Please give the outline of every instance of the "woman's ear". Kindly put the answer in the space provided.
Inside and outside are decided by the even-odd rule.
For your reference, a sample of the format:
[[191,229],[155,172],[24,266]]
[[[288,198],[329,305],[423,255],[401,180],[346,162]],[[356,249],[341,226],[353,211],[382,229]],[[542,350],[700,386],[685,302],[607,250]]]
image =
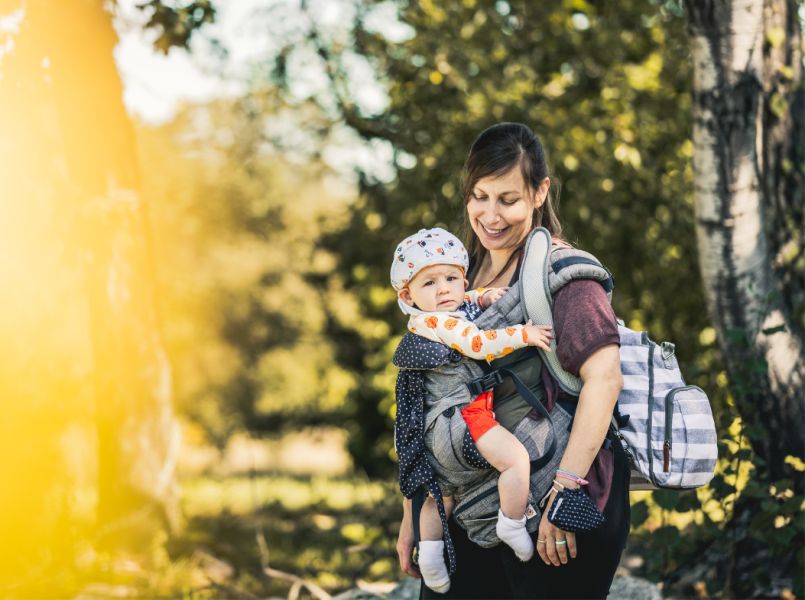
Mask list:
[[542,181],[539,186],[535,192],[534,198],[535,204],[535,208],[540,208],[546,201],[548,193],[550,186],[550,178],[546,177]]
[[407,287],[398,292],[398,297],[401,301],[410,306],[414,306],[414,302],[411,296],[410,291]]

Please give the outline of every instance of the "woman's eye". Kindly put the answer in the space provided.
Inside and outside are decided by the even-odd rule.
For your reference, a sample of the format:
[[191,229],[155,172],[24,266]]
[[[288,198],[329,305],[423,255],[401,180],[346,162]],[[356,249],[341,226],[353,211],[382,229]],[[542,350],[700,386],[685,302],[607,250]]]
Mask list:
[[473,199],[477,200],[478,201],[485,201],[487,198],[487,196],[483,195],[479,195],[473,192],[472,195]]
[[501,199],[501,203],[508,206],[512,205],[520,200],[520,198],[507,198],[505,199]]

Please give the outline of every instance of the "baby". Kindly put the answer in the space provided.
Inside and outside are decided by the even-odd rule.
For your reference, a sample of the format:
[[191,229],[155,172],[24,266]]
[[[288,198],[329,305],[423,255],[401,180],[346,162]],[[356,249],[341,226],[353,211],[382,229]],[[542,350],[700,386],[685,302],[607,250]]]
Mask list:
[[[469,358],[490,361],[526,346],[537,346],[548,351],[551,338],[550,327],[527,324],[492,330],[481,330],[471,322],[506,292],[506,288],[491,288],[466,292],[468,261],[466,249],[455,236],[443,229],[421,230],[406,239],[397,247],[391,269],[391,282],[398,295],[399,306],[409,317],[408,328],[411,332],[454,349]],[[530,460],[526,450],[513,434],[498,424],[492,412],[492,393],[483,394],[461,411],[479,453],[499,472],[498,487],[501,505],[496,526],[497,536],[512,549],[520,560],[527,561],[533,556],[534,546],[526,527],[526,511],[529,488]],[[443,555],[442,525],[434,499],[428,496],[421,511],[418,562],[425,584],[434,591],[444,593],[450,588],[450,581]],[[453,506],[452,498],[445,496],[444,501],[448,517]]]

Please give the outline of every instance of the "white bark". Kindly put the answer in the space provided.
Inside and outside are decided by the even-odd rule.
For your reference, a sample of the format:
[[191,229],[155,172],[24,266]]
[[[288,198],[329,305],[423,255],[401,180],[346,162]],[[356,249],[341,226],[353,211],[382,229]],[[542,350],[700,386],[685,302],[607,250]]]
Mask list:
[[[690,0],[688,4],[693,65],[694,122],[693,126],[696,230],[700,265],[709,311],[718,330],[722,349],[732,374],[751,371],[750,362],[761,356],[768,362],[768,372],[750,374],[750,390],[741,392],[761,398],[771,396],[766,407],[758,408],[764,416],[775,413],[783,420],[802,417],[801,402],[797,402],[802,384],[803,343],[779,299],[780,283],[775,277],[773,252],[767,237],[776,199],[767,197],[769,170],[780,166],[764,163],[763,157],[769,153],[763,146],[768,136],[764,129],[764,78],[768,72],[768,65],[764,64],[765,23],[763,10],[786,8],[786,3],[773,0]],[[749,346],[734,342],[733,330],[744,332]],[[762,331],[783,325],[785,330],[770,334]]]

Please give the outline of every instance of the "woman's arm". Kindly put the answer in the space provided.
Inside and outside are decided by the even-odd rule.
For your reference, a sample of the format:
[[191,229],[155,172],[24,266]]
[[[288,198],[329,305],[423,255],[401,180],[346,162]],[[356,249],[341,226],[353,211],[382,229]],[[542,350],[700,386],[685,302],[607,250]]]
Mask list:
[[581,366],[580,375],[583,381],[583,385],[579,398],[567,448],[558,468],[583,476],[588,472],[604,441],[618,396],[623,386],[618,345],[610,345],[601,348],[592,354]]
[[[554,296],[553,316],[557,342],[556,355],[564,369],[581,377],[583,382],[567,447],[559,467],[583,477],[587,474],[605,438],[611,419],[612,412],[622,385],[618,347],[619,337],[615,316],[602,287],[595,281],[582,280],[569,283]],[[545,562],[557,565],[566,563],[568,558],[576,556],[575,535],[556,528],[547,521],[547,509],[540,525],[540,539],[546,539],[545,543],[537,544],[537,550]],[[559,482],[567,487],[578,487],[572,481],[562,478]],[[553,545],[552,540],[567,540],[567,544]],[[548,506],[553,502],[554,492],[550,498]]]
[[[618,345],[608,345],[599,349],[587,358],[580,368],[580,373],[583,383],[567,447],[558,468],[584,477],[589,470],[604,441],[618,396],[623,386]],[[538,553],[546,564],[567,564],[568,557],[575,558],[577,551],[574,533],[562,531],[546,519],[556,493],[552,491],[540,524],[538,539],[546,542],[537,544]],[[566,487],[575,489],[579,485],[564,478],[560,482]],[[553,541],[565,539],[567,544],[556,545]]]
[[420,578],[421,576],[412,559],[414,543],[414,534],[412,516],[412,500],[404,497],[403,504],[403,515],[397,540],[396,549],[398,554],[400,567],[403,572],[414,577]]

